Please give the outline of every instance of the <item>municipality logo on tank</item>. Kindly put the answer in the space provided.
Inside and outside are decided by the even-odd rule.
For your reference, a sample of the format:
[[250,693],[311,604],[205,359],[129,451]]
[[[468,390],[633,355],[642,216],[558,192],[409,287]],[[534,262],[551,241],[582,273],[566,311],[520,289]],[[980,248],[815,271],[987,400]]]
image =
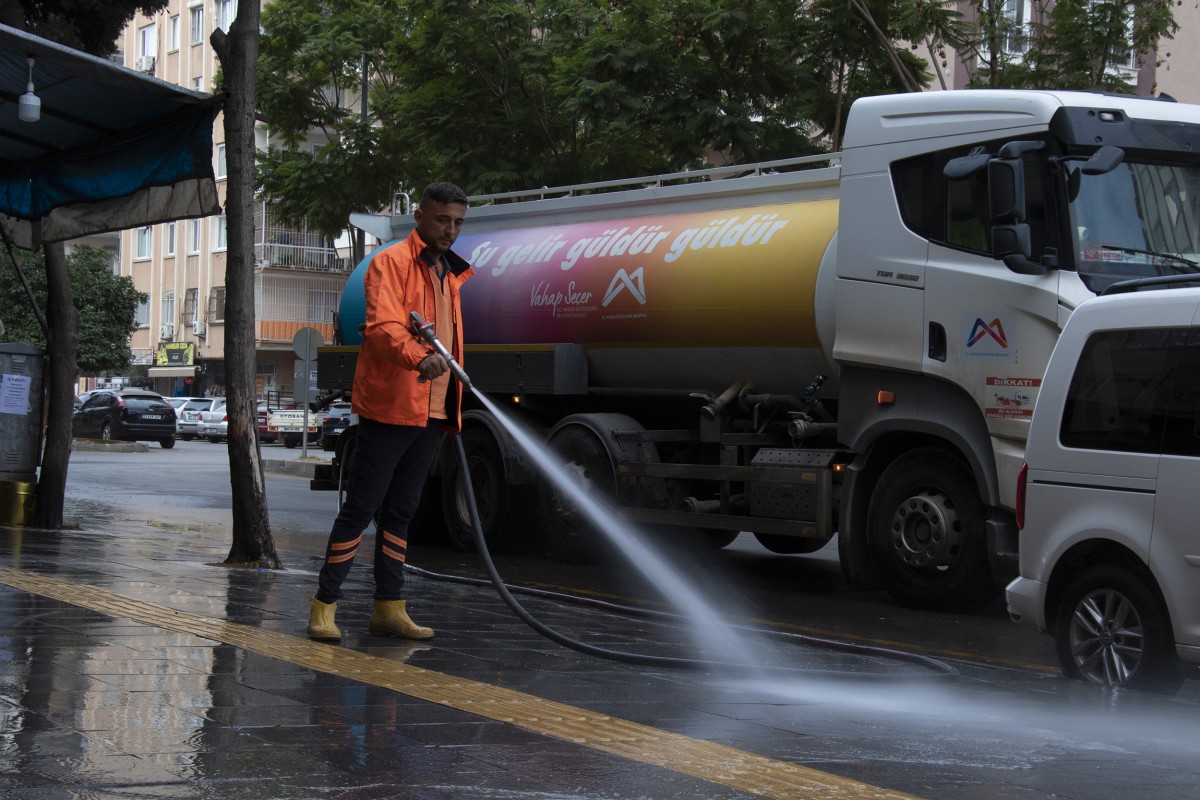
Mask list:
[[962,315],[962,330],[967,333],[960,356],[964,360],[979,360],[1012,362],[1015,357],[1015,318],[1009,313],[973,312]]
[[602,304],[603,307],[608,307],[613,300],[624,291],[629,291],[640,305],[646,305],[646,297],[644,283],[644,268],[639,267],[631,275],[623,268],[619,269],[607,288]]

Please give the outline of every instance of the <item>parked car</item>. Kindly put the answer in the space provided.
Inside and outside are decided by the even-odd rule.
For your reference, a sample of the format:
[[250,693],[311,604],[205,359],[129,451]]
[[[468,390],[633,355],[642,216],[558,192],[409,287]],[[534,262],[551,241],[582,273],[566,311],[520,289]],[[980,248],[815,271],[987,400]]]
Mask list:
[[210,411],[225,402],[224,398],[218,397],[205,397],[201,398],[189,398],[180,410],[177,428],[180,438],[189,441],[197,436],[201,411]]
[[200,418],[196,435],[213,443],[220,443],[228,437],[228,422],[227,405],[223,403],[214,409],[200,412]]
[[349,425],[351,413],[351,404],[347,402],[338,402],[331,405],[325,413],[321,426],[320,443],[324,451],[331,451],[335,449],[338,438],[343,430]]
[[1066,676],[1105,686],[1176,687],[1182,677],[1178,662],[1200,665],[1200,585],[1195,570],[1200,563],[1200,530],[1195,521],[1195,497],[1200,473],[1200,288],[1171,289],[1101,296],[1081,304],[1067,321],[1039,388],[1017,490],[1020,576],[1007,587],[1008,611],[1016,622],[1052,634],[1060,667]]
[[96,391],[73,413],[72,428],[74,436],[107,440],[156,441],[166,450],[175,445],[175,411],[161,395],[151,391],[136,389]]

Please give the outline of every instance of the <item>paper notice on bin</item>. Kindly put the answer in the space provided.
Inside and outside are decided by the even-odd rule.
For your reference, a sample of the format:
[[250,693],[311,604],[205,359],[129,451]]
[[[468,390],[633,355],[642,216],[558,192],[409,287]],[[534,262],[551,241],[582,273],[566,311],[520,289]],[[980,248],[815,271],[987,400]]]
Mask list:
[[0,383],[0,414],[28,415],[30,411],[29,395],[32,383],[32,377],[27,375],[4,374]]

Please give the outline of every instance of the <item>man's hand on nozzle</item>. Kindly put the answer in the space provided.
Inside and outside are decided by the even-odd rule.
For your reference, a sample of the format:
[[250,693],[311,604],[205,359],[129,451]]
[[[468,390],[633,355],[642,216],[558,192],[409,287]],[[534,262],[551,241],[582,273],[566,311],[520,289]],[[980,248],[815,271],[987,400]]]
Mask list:
[[449,370],[449,365],[445,358],[439,354],[435,353],[431,353],[418,363],[417,369],[421,377],[426,380],[432,380],[438,378]]

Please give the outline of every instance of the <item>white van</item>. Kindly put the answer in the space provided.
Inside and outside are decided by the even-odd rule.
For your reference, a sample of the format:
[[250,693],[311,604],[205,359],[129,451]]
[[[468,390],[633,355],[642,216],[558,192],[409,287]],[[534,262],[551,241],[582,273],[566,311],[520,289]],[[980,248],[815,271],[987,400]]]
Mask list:
[[1187,276],[1178,284],[1155,278],[1140,283],[1153,290],[1112,294],[1087,301],[1073,312],[1055,349],[1036,401],[1018,493],[1020,536],[1020,575],[1006,590],[1011,619],[1054,635],[1060,666],[1067,676],[1107,686],[1177,684],[1180,662],[1200,665],[1200,288],[1186,288]]

